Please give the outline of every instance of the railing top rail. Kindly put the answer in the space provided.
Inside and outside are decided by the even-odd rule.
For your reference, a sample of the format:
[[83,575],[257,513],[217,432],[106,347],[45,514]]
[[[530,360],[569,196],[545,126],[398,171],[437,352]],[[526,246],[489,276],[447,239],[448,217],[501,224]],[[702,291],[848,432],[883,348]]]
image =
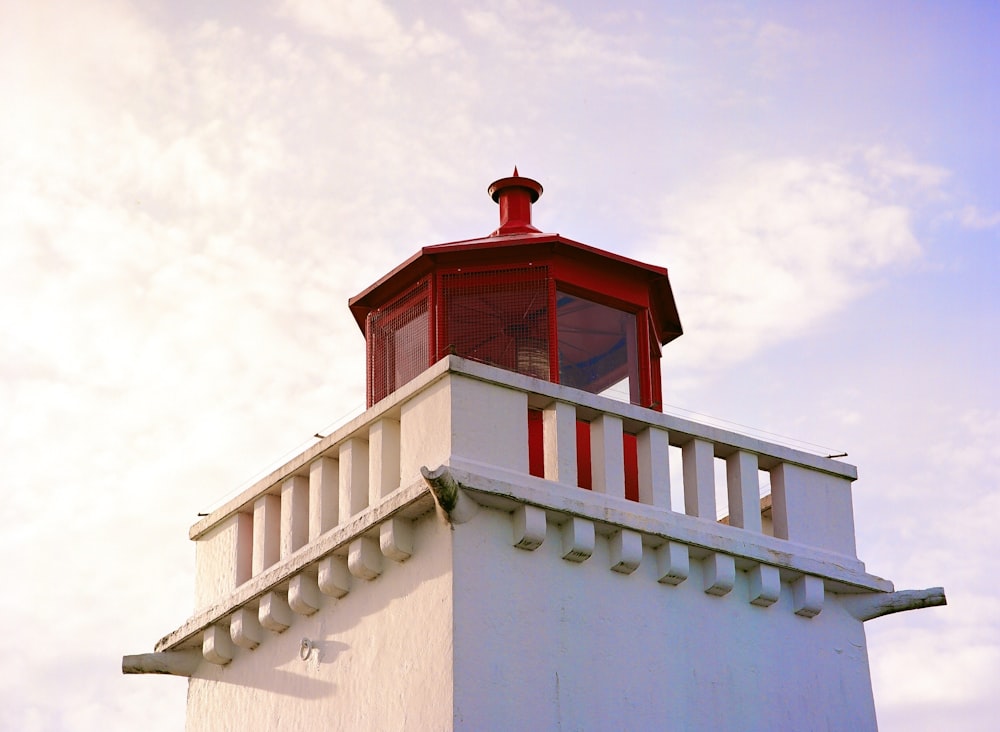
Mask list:
[[341,443],[354,435],[365,432],[371,424],[386,417],[398,419],[401,405],[408,400],[451,372],[462,372],[449,361],[457,357],[449,356],[437,362],[418,376],[361,414],[355,417],[294,457],[262,477],[191,526],[189,533],[190,539],[198,539],[222,520],[238,512],[261,495],[276,491],[283,481],[296,474],[303,474],[309,464],[326,453],[331,452]]
[[569,387],[533,378],[453,356],[448,356],[452,361],[449,371],[528,392],[529,406],[541,409],[557,401],[575,404],[579,418],[588,420],[601,414],[610,414],[622,418],[625,431],[635,433],[651,425],[666,429],[670,435],[670,444],[679,446],[695,438],[701,439],[714,443],[716,457],[726,457],[739,449],[759,455],[761,469],[768,469],[779,463],[787,462],[852,480],[857,480],[857,470],[854,465],[736,431],[700,422],[676,415],[666,414]]

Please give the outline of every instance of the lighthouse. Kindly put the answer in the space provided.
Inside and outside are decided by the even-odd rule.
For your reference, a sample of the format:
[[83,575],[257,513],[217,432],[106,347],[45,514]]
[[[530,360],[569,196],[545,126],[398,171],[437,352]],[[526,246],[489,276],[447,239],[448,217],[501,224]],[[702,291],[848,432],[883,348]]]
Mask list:
[[858,472],[852,464],[662,412],[661,352],[683,333],[667,270],[535,228],[531,215],[543,186],[515,171],[487,188],[500,210],[499,226],[486,237],[424,247],[348,302],[366,345],[366,410],[190,527],[196,547],[195,611],[148,653],[123,657],[125,673],[171,673],[189,677],[187,730],[612,730],[876,730],[876,719],[863,622],[885,614],[946,603],[943,589],[896,591],[891,582],[868,572],[856,553],[852,488]]

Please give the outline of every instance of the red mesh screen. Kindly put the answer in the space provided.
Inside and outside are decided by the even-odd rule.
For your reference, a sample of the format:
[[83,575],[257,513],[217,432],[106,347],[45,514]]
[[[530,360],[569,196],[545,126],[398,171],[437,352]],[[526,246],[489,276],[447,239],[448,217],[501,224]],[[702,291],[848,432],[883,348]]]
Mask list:
[[441,277],[441,295],[443,308],[441,354],[450,353],[541,379],[550,380],[548,271],[544,266],[484,272],[462,272],[446,274]]
[[430,365],[429,326],[429,280],[424,279],[385,305],[369,313],[366,323],[367,363],[367,392],[368,406],[375,404],[418,375]]

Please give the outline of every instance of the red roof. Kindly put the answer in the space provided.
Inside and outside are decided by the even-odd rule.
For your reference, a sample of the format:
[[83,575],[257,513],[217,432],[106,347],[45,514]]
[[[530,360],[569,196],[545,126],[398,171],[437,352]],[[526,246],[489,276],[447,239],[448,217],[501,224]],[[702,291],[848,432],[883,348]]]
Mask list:
[[571,240],[558,234],[530,233],[513,235],[502,235],[427,246],[351,299],[348,304],[363,333],[368,312],[386,302],[426,274],[434,270],[502,265],[549,264],[557,282],[601,296],[610,301],[648,307],[659,342],[664,344],[681,335],[682,330],[666,268],[644,263]]

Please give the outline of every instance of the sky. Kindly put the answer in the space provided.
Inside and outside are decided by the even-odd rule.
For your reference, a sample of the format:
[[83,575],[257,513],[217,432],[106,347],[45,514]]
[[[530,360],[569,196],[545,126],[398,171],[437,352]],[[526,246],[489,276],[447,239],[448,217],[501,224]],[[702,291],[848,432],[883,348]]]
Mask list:
[[993,2],[573,2],[498,0],[492,3],[287,0],[0,2],[0,451],[6,488],[0,507],[0,621],[0,728],[23,730],[181,729],[187,681],[177,677],[121,676],[121,655],[145,652],[192,613],[194,551],[186,530],[204,512],[364,403],[364,344],[346,301],[424,245],[484,236],[497,227],[497,211],[485,188],[517,167],[546,188],[533,213],[539,229],[668,268],[685,334],[663,350],[665,409],[803,441],[859,466],[854,495],[858,551],[868,570],[907,590],[944,585],[949,606],[888,616],[865,624],[881,730],[993,729],[1000,664],[1000,590],[993,584],[999,552],[1000,395],[996,377],[1000,338],[1000,4]]

